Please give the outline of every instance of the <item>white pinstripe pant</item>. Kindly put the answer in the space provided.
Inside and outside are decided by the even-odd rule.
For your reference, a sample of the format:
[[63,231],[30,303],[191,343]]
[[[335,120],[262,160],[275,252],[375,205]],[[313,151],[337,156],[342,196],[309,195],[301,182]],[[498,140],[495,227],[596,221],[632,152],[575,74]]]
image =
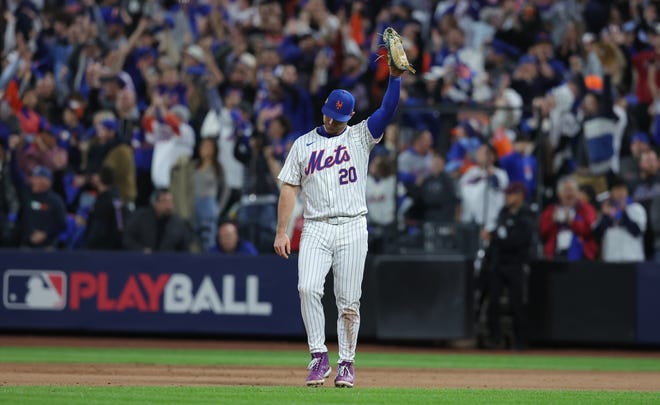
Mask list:
[[308,338],[310,352],[327,352],[325,341],[325,319],[321,299],[324,293],[324,283],[329,270],[333,268],[334,282],[334,289],[339,316],[337,322],[339,350],[339,361],[354,361],[356,345],[360,322],[360,300],[365,261],[368,248],[368,235],[365,217],[359,217],[345,223],[336,225],[319,221],[305,220],[300,244],[298,289],[301,301],[301,311]]

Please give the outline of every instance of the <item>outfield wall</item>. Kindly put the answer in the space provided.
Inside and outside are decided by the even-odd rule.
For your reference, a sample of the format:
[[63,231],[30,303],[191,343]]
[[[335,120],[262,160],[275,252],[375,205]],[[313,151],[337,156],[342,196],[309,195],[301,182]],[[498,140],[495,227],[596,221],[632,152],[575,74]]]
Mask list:
[[[3,296],[0,311],[0,330],[134,333],[282,337],[305,337],[299,311],[296,256],[287,261],[275,256],[241,257],[213,255],[113,253],[105,252],[33,252],[0,250],[0,290]],[[660,267],[655,264],[624,264],[535,262],[531,266],[528,291],[532,341],[540,343],[660,344]],[[363,285],[361,337],[382,340],[452,340],[474,337],[474,297],[475,285],[471,263],[461,257],[439,256],[373,256],[368,258]],[[323,300],[327,315],[326,330],[329,336],[336,334],[334,297],[329,288]],[[325,286],[333,286],[330,273]]]

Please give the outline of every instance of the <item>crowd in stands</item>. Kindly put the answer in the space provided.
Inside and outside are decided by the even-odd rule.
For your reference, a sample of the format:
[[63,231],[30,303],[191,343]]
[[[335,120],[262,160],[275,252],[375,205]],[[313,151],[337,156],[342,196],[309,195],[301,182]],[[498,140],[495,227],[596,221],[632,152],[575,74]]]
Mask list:
[[[398,118],[372,153],[367,190],[368,218],[375,243],[385,235],[412,234],[425,223],[472,224],[485,244],[496,236],[498,218],[507,201],[507,190],[519,191],[537,216],[535,231],[547,259],[626,261],[653,260],[660,251],[660,182],[657,149],[660,144],[660,40],[659,4],[648,0],[397,0],[380,2],[328,0],[10,0],[0,22],[2,63],[0,78],[0,247],[208,252],[253,254],[272,252],[279,187],[276,177],[294,140],[321,122],[320,107],[332,88],[346,88],[356,97],[355,123],[368,117],[380,102],[388,80],[387,60],[379,33],[390,25],[402,35],[406,52],[418,75],[404,74]],[[301,225],[300,206],[290,225],[295,248]]]

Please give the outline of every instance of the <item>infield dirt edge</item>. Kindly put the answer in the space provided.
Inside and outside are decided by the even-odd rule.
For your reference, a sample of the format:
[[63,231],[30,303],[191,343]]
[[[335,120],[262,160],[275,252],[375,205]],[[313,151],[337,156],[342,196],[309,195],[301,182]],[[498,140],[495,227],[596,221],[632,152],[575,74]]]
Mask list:
[[[112,386],[302,386],[306,375],[304,367],[215,366],[181,366],[128,364],[18,363],[0,363],[0,385]],[[660,391],[660,372],[563,371],[543,370],[445,369],[357,368],[356,387],[420,388],[523,389],[641,391]],[[326,387],[332,387],[332,376],[326,380]]]

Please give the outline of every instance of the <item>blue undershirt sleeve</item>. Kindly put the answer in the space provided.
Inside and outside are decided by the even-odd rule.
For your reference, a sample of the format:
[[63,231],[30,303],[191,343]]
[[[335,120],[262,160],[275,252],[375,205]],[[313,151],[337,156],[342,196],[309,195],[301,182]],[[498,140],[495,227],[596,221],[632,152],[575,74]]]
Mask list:
[[601,215],[601,216],[592,226],[592,234],[597,240],[601,240],[606,230],[611,226],[613,221],[609,216],[605,215]]
[[403,172],[399,172],[398,177],[399,175],[399,180],[406,186],[410,186],[414,184],[417,177],[414,173]]
[[634,237],[637,237],[642,234],[641,228],[640,228],[638,224],[631,219],[630,218],[625,210],[623,210],[621,221],[621,225]]
[[379,138],[383,133],[386,126],[390,123],[393,118],[397,108],[400,96],[401,77],[390,76],[389,78],[388,87],[384,95],[381,105],[367,120],[367,124],[369,131],[374,138]]

